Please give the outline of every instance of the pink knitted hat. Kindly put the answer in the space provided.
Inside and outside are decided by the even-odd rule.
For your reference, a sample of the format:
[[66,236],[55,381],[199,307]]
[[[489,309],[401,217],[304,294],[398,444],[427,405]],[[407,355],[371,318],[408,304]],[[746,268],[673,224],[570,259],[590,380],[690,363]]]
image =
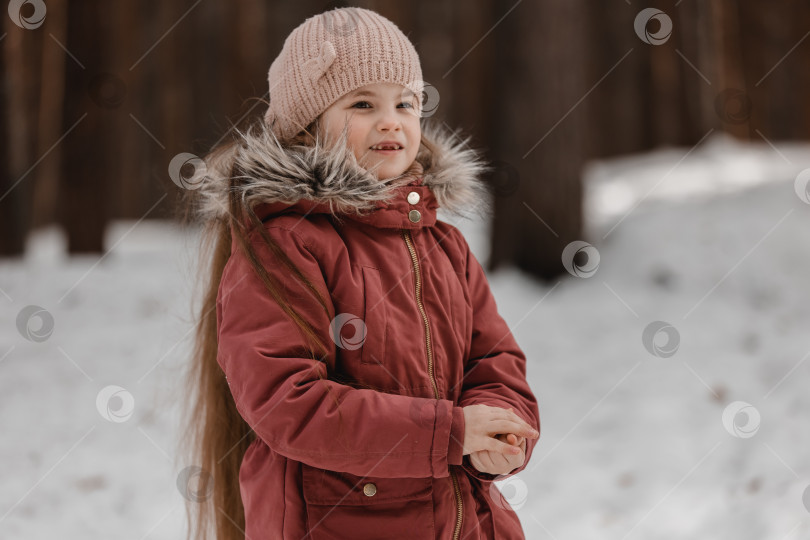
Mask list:
[[279,55],[271,64],[268,75],[270,103],[264,119],[279,139],[288,140],[304,129],[332,104],[347,93],[368,84],[386,82],[399,84],[415,92],[421,112],[424,85],[419,57],[413,45],[394,23],[373,11],[361,8],[349,7],[324,12],[307,19],[288,36]]

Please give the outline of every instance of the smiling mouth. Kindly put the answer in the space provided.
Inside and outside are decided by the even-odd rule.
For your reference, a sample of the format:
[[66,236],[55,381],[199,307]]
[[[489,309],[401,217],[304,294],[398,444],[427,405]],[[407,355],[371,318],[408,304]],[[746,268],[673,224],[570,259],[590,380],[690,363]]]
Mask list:
[[404,148],[400,146],[388,146],[378,147],[374,146],[369,149],[375,152],[386,155],[390,155],[394,154],[403,150]]
[[404,148],[401,144],[393,142],[389,142],[385,141],[387,142],[378,143],[370,147],[370,149],[375,150],[398,150]]

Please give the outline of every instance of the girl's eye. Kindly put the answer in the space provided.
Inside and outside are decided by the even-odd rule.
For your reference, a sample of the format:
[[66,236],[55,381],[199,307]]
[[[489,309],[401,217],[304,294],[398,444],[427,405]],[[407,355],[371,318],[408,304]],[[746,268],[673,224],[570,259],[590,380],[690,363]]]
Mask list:
[[[354,108],[368,108],[366,107],[357,107],[360,105],[371,105],[366,101],[362,101],[356,103],[351,106]],[[399,105],[404,105],[408,108],[413,108],[412,104],[408,102],[403,102]]]

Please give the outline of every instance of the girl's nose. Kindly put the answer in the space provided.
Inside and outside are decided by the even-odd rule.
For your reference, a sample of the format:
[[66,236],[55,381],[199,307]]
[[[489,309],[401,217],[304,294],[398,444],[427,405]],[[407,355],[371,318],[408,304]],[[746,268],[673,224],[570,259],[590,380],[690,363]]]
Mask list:
[[400,120],[397,116],[395,111],[385,111],[380,118],[378,122],[378,128],[381,129],[392,130],[400,126],[401,124]]

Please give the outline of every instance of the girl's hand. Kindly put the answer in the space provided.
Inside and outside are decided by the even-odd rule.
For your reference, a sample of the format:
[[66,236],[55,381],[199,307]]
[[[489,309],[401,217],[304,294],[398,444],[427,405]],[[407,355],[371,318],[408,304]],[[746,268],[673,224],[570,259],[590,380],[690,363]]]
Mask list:
[[522,466],[525,461],[526,441],[524,437],[518,436],[512,433],[506,434],[498,434],[495,438],[508,444],[513,448],[518,448],[517,454],[486,450],[477,451],[470,454],[470,462],[480,472],[498,475],[506,475],[516,468]]
[[[514,435],[515,444],[520,444],[518,437],[528,437],[537,438],[540,434],[509,408],[493,407],[482,404],[475,404],[463,408],[465,423],[465,429],[463,445],[463,454],[465,455],[480,451],[486,451],[514,456],[520,454],[519,449],[517,454],[512,453],[516,448],[506,438],[506,434]],[[496,438],[497,434],[504,434],[503,438]]]

